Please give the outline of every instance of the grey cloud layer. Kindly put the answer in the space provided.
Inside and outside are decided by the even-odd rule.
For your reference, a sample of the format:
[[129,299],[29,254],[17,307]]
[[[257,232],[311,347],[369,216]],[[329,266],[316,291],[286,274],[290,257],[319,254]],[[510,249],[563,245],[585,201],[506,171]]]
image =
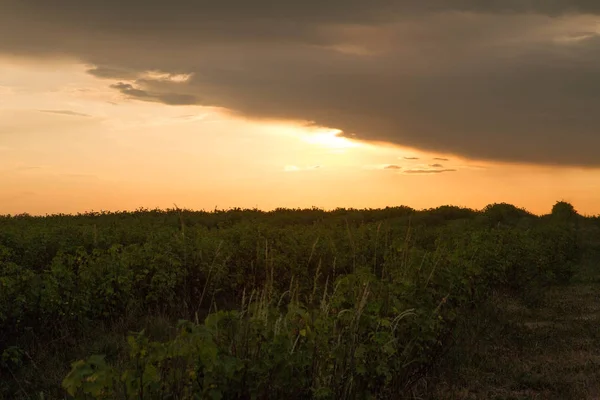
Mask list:
[[290,1],[256,0],[251,2],[243,0],[174,0],[170,1],[144,0],[91,0],[84,2],[77,0],[56,0],[49,2],[42,0],[3,0],[2,5],[4,9],[14,12],[27,12],[44,19],[51,17],[62,19],[68,17],[84,19],[70,22],[83,24],[92,21],[96,26],[111,27],[122,25],[128,26],[128,30],[146,25],[154,29],[160,29],[159,23],[177,26],[186,23],[202,22],[215,19],[245,21],[249,19],[283,19],[291,21],[314,21],[315,23],[346,22],[356,23],[388,20],[401,15],[423,15],[440,12],[465,12],[516,13],[536,13],[554,16],[569,13],[600,13],[600,4],[594,0],[433,0],[426,1],[404,0],[374,0],[367,2],[360,0],[318,0]]
[[[600,146],[600,49],[600,1],[521,0],[404,1],[376,0],[370,2],[347,0],[279,2],[230,0],[214,1],[150,1],[0,0],[0,53],[36,56],[69,55],[96,66],[89,72],[98,77],[118,80],[111,85],[128,97],[174,105],[195,104],[224,107],[245,116],[305,120],[342,130],[364,140],[376,140],[483,159],[588,166],[600,166],[597,150]],[[193,74],[186,82],[174,82],[141,77],[147,70],[159,70],[174,74]]]

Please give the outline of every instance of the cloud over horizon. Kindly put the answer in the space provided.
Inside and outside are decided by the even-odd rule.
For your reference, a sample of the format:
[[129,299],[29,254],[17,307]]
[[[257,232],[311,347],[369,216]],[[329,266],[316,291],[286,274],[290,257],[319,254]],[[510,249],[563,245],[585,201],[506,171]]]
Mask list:
[[407,174],[436,174],[450,172],[455,172],[458,170],[454,169],[411,169],[409,170],[405,170],[404,173]]
[[584,0],[427,1],[390,0],[358,1],[259,1],[226,0],[218,2],[183,0],[176,1],[56,0],[1,0],[0,5],[0,55],[74,58],[90,66],[89,74],[113,81],[106,84],[129,98],[175,105],[222,106],[242,116],[306,121],[343,131],[346,136],[361,140],[385,142],[476,159],[558,165],[599,167],[600,115],[600,49],[600,2]]
[[69,110],[39,110],[40,112],[47,113],[57,114],[71,116],[86,117],[90,117],[91,115],[83,113],[73,111]]

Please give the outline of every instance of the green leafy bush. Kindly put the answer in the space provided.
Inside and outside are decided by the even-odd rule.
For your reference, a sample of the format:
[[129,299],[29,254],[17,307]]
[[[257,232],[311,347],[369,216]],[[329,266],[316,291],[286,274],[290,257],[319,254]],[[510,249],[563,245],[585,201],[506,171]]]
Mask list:
[[[77,359],[62,384],[72,398],[136,399],[141,398],[221,398],[225,399],[268,398],[393,398],[407,390],[445,355],[457,325],[468,323],[470,312],[481,304],[493,290],[506,289],[527,294],[533,287],[568,281],[588,244],[582,232],[592,232],[597,221],[581,217],[567,204],[558,203],[551,215],[538,217],[507,204],[492,205],[480,212],[448,206],[419,212],[403,207],[378,210],[278,210],[269,213],[238,209],[208,213],[183,210],[142,210],[132,213],[89,213],[76,216],[0,217],[0,371],[9,369],[13,379],[0,384],[0,396],[26,392],[24,385],[37,393],[39,373],[32,372],[42,360]],[[99,346],[112,349],[109,357],[91,353],[93,340],[124,337],[126,330],[146,328],[153,317],[173,323],[157,338],[152,329],[129,336],[127,345]],[[49,391],[60,396],[59,383]],[[58,369],[68,371],[68,365],[59,364]]]

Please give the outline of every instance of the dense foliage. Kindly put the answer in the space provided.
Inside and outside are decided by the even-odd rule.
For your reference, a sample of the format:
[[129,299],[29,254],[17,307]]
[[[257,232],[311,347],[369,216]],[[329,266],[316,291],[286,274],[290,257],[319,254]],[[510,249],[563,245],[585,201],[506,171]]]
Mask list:
[[[0,397],[71,396],[75,398],[138,399],[247,399],[251,398],[332,399],[398,398],[439,361],[452,342],[458,323],[468,321],[469,315],[493,290],[528,291],[534,286],[568,281],[588,242],[585,234],[598,231],[599,220],[580,217],[568,203],[557,203],[550,215],[539,217],[507,204],[495,204],[478,211],[447,206],[421,212],[404,207],[373,210],[278,210],[271,212],[238,209],[208,213],[183,210],[140,210],[133,212],[32,217],[27,215],[0,217]],[[49,376],[41,371],[51,365],[66,377]],[[157,321],[167,321],[157,330]]]

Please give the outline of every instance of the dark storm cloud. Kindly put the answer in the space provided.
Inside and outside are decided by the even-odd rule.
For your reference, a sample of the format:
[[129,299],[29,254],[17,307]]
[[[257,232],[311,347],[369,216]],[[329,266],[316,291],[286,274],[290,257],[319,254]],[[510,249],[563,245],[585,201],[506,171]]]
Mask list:
[[600,4],[594,0],[432,0],[425,1],[405,0],[375,0],[368,2],[360,0],[327,0],[285,1],[257,0],[250,2],[243,0],[223,0],[219,1],[199,0],[129,0],[125,2],[120,0],[91,0],[84,2],[77,0],[3,0],[3,8],[11,12],[28,12],[39,18],[69,19],[72,24],[86,24],[92,22],[96,27],[111,28],[126,26],[128,30],[136,30],[178,27],[217,19],[221,20],[245,22],[249,19],[264,20],[279,19],[304,22],[327,23],[358,23],[389,20],[401,15],[425,15],[433,13],[459,11],[489,13],[536,13],[553,16],[568,13],[600,13]]
[[[600,2],[587,0],[433,0],[429,1],[399,0],[258,1],[229,0],[213,1],[69,0],[0,0],[0,54],[75,57],[90,65],[90,75],[120,81],[112,86],[129,98],[177,105],[193,104],[223,107],[248,117],[302,120],[342,130],[348,137],[386,142],[481,159],[600,167],[596,149],[600,148],[600,95],[600,39],[597,26],[600,15]],[[148,77],[146,71],[193,75],[184,82]]]

